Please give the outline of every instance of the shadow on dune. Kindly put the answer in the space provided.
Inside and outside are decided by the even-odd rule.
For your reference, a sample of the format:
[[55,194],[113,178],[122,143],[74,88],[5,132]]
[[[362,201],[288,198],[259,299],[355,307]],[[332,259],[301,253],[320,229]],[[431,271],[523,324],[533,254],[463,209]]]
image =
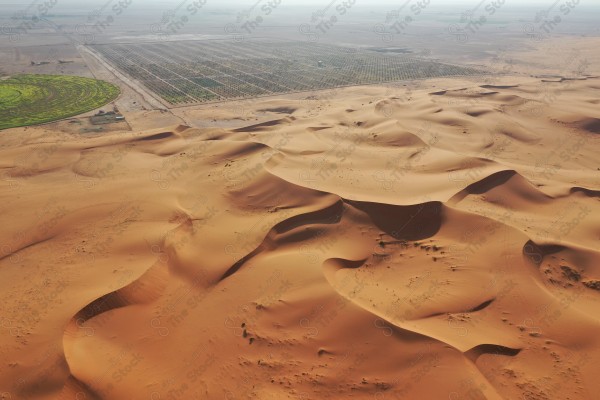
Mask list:
[[258,247],[231,266],[223,275],[220,280],[221,281],[236,273],[244,264],[257,255],[264,251],[273,249],[285,243],[304,241],[314,236],[314,232],[309,228],[318,225],[324,225],[337,224],[341,219],[343,212],[343,202],[340,200],[332,205],[320,210],[315,211],[294,216],[284,220],[274,226],[267,235],[263,241]]
[[505,170],[507,171],[502,171],[492,174],[489,176],[466,187],[466,188],[463,190],[469,194],[482,194],[487,192],[492,189],[505,183],[517,173],[512,170]]
[[570,194],[581,193],[588,197],[600,197],[600,191],[598,190],[594,190],[581,187],[574,187],[570,189]]
[[263,128],[267,128],[279,125],[289,121],[288,117],[283,119],[281,119],[269,121],[236,129],[235,128],[234,132],[255,132],[263,130]]
[[527,260],[534,264],[535,266],[539,267],[543,261],[546,256],[557,253],[565,249],[565,246],[555,245],[539,245],[531,240],[529,240],[523,247],[523,254]]
[[471,361],[475,362],[481,356],[487,354],[494,356],[501,356],[514,357],[520,353],[521,349],[516,349],[494,344],[483,344],[476,346],[464,353]]
[[273,108],[269,108],[257,110],[260,112],[268,112],[286,114],[291,114],[296,111],[296,108],[288,107],[277,107]]
[[136,141],[146,141],[159,140],[168,138],[172,138],[178,136],[171,132],[162,132],[164,133],[160,133],[144,137],[137,139],[134,140]]
[[443,218],[442,211],[442,203],[438,202],[431,202],[407,206],[403,206],[346,200],[346,203],[369,215],[374,224],[380,229],[396,239],[409,240],[419,240],[431,237],[437,233],[441,226]]

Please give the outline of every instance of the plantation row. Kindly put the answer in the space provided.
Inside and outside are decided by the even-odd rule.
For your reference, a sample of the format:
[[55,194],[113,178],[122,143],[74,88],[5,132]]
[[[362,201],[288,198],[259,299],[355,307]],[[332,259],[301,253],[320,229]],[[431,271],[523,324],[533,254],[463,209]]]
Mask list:
[[283,93],[318,90],[344,86],[383,83],[392,81],[421,79],[430,77],[481,74],[481,72],[471,68],[449,65],[396,54],[387,55],[382,53],[317,43],[249,41],[243,43],[219,40],[158,43],[95,45],[91,47],[117,68],[138,81],[173,106],[255,97]]

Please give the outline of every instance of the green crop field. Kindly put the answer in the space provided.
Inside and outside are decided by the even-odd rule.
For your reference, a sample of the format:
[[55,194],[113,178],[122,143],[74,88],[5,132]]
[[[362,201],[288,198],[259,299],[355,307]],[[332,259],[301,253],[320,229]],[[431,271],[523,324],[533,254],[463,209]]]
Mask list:
[[77,115],[100,107],[115,99],[120,92],[118,87],[110,83],[88,78],[73,76],[49,75],[19,75],[0,81],[0,129],[45,123]]

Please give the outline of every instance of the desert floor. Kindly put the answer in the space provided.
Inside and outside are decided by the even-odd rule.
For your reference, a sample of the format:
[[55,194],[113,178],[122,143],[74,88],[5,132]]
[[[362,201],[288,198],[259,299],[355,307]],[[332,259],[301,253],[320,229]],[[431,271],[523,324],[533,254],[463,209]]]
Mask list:
[[170,111],[153,110],[141,99],[121,98],[131,130],[85,135],[69,131],[65,123],[7,130],[0,133],[0,302],[0,398],[9,399],[488,399],[594,399],[599,391],[600,323],[600,78],[563,72],[556,78],[511,73],[502,76],[429,80],[414,83],[351,88]]

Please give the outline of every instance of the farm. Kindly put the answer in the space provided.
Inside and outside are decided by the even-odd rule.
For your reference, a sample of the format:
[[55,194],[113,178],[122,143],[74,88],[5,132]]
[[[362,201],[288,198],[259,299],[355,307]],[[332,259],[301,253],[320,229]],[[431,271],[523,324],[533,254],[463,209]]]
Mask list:
[[119,94],[119,88],[109,83],[84,77],[55,75],[19,75],[0,81],[0,129],[45,123],[77,115],[97,108],[115,99]]
[[482,71],[469,67],[457,66],[419,58],[406,54],[383,53],[376,51],[338,46],[320,43],[277,41],[251,41],[206,40],[151,43],[98,44],[89,46],[93,51],[128,76],[136,80],[172,107],[290,93],[359,85],[376,84],[397,81],[449,76],[482,75]]

